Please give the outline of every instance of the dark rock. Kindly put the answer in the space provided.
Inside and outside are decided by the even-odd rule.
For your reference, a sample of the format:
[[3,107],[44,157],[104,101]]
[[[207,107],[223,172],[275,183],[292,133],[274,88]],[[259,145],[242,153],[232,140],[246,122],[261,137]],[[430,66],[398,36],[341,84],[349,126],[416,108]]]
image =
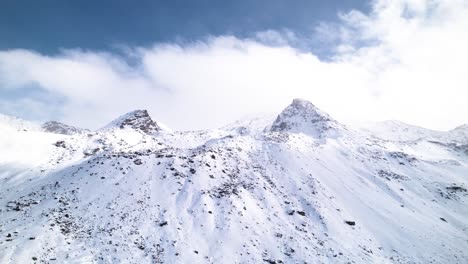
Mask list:
[[450,186],[445,188],[448,189],[446,190],[453,192],[467,192],[467,189],[459,186]]
[[65,142],[62,140],[60,141],[58,141],[53,144],[54,146],[59,147],[66,148]]
[[295,251],[293,248],[289,247],[290,248],[286,248],[284,252],[284,254],[288,256],[289,258]]
[[394,152],[389,152],[390,157],[391,157],[394,159],[398,160],[400,165],[405,165],[405,162],[409,163],[413,163],[417,161],[418,161],[416,157],[410,155],[403,152],[396,151]]
[[390,171],[380,170],[377,172],[379,176],[388,180],[394,179],[397,180],[408,180],[410,179],[406,176],[395,173]]
[[305,212],[303,211],[297,211],[298,214],[302,216],[305,216]]
[[96,149],[89,150],[85,150],[83,154],[87,157],[90,156],[94,155],[95,154],[100,151],[100,148],[94,148]]
[[355,221],[345,221],[345,223],[351,226],[354,226],[356,224]]

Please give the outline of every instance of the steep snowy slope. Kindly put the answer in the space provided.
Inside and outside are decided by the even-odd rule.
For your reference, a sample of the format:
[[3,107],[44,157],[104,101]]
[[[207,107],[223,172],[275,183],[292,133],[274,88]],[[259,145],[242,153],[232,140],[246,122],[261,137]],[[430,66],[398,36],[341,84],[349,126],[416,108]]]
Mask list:
[[[468,263],[468,192],[468,141],[442,142],[424,138],[408,141],[387,140],[349,129],[304,100],[294,100],[267,129],[248,128],[249,121],[241,123],[250,133],[241,133],[231,125],[225,130],[185,132],[169,132],[162,130],[143,110],[126,114],[99,131],[72,135],[65,135],[15,130],[14,136],[42,142],[27,146],[15,141],[9,145],[10,151],[21,152],[28,148],[42,153],[41,158],[13,171],[13,160],[3,161],[9,155],[1,149],[0,192],[0,263],[359,263]],[[251,124],[262,124],[258,119]]]

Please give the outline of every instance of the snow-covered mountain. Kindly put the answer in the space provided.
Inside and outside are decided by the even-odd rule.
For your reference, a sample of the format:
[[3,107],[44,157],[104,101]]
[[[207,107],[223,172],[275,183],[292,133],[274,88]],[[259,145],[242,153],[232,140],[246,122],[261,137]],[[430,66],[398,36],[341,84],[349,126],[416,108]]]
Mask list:
[[430,131],[395,122],[361,130],[344,126],[307,101],[297,99],[276,118],[237,122],[223,128],[209,131],[173,132],[163,129],[142,109],[123,115],[100,130],[70,135],[51,133],[27,122],[0,116],[0,263],[343,263],[468,263],[468,143],[466,126],[447,132]]

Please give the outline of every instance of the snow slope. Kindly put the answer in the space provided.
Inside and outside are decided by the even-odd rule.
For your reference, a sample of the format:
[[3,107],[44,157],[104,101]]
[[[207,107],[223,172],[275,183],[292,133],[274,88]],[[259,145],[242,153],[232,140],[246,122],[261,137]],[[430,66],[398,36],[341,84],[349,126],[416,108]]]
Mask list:
[[[305,100],[295,100],[270,125],[264,126],[264,121],[239,122],[239,130],[233,124],[221,129],[208,131],[172,132],[162,130],[144,111],[130,112],[99,131],[69,135],[61,135],[38,131],[25,131],[15,122],[0,120],[0,263],[420,263],[468,263],[468,231],[468,141],[464,138],[465,128],[435,134],[410,131],[403,135],[394,135],[405,128],[389,131],[368,129],[364,132],[347,128]],[[34,153],[25,160],[17,153]],[[382,134],[395,136],[386,140]]]

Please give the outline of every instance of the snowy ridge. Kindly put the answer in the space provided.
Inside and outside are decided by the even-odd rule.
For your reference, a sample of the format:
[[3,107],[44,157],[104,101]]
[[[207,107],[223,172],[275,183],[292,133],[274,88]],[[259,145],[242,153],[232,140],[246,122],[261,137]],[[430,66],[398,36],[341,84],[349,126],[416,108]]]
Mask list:
[[[307,101],[297,99],[264,130],[265,119],[237,122],[222,129],[166,133],[146,133],[146,127],[154,127],[150,131],[159,131],[152,123],[156,123],[143,111],[132,112],[114,121],[107,128],[93,132],[70,135],[12,129],[7,141],[1,129],[0,142],[0,263],[300,263],[468,263],[468,257],[468,142],[449,131],[443,135],[444,142],[420,137],[416,140],[389,140],[347,129]],[[40,153],[24,162],[22,153]],[[239,127],[245,127],[249,133],[239,133]]]
[[269,130],[272,124],[276,117],[273,115],[264,115],[260,116],[255,116],[238,120],[228,125],[222,127],[221,130],[229,131],[243,135],[254,135],[259,133],[263,133],[264,131]]
[[364,125],[361,129],[364,132],[369,133],[379,138],[386,140],[403,142],[432,141],[443,143],[459,143],[468,142],[468,125],[463,125],[449,131],[438,131],[407,124],[399,121],[392,120],[390,121],[386,121]]
[[385,121],[376,123],[368,124],[364,129],[376,136],[383,139],[387,140],[398,141],[415,141],[424,139],[427,140],[435,140],[443,137],[446,132],[432,130],[420,127],[407,124],[399,121],[394,120]]
[[0,128],[3,129],[14,129],[18,131],[35,131],[40,130],[40,125],[36,124],[36,123],[20,119],[20,118],[15,117],[2,114],[0,114]]

